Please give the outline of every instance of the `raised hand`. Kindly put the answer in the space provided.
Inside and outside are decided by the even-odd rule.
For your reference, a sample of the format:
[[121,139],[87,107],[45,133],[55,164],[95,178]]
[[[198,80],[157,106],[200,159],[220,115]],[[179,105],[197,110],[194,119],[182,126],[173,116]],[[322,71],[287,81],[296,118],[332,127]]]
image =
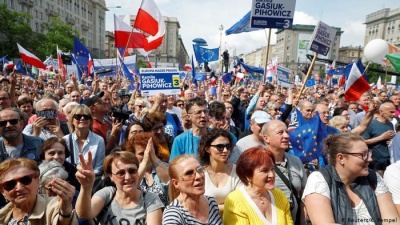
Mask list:
[[72,210],[72,201],[74,197],[75,193],[75,187],[70,184],[66,181],[58,178],[54,178],[50,183],[52,191],[57,194],[60,212],[61,214],[66,215],[70,214]]
[[77,167],[76,177],[78,181],[81,185],[81,188],[90,189],[91,189],[95,180],[95,174],[93,169],[92,154],[89,150],[88,154],[88,158],[86,162],[82,153],[79,154],[79,157],[80,163]]

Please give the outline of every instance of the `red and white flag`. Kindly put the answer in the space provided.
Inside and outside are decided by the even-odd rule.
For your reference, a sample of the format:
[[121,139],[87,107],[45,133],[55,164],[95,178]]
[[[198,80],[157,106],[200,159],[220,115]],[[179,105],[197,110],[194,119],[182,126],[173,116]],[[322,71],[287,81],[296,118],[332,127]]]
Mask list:
[[114,16],[114,21],[115,35],[114,33],[115,39],[115,47],[118,48],[133,48],[137,49],[144,48],[144,43],[146,39],[146,36],[138,31],[134,29],[129,25],[127,24],[115,15]]
[[358,65],[354,62],[353,64],[346,83],[345,94],[345,100],[348,101],[357,101],[362,95],[362,94],[371,89],[370,85],[364,77],[362,73],[362,69],[358,67]]
[[29,64],[38,68],[45,69],[46,69],[46,65],[37,57],[36,56],[25,49],[20,45],[17,42],[17,44],[21,58],[23,62]]
[[135,20],[134,27],[147,33],[151,36],[146,37],[146,41],[144,44],[144,50],[149,51],[157,49],[162,43],[164,36],[166,28],[165,27],[165,23],[161,14],[157,6],[153,0],[142,0],[142,3],[139,9]]
[[152,66],[150,61],[149,58],[147,64],[148,68],[152,68]]
[[89,53],[88,68],[88,75],[90,76],[94,75],[94,63],[90,53]]
[[58,69],[61,74],[63,82],[64,80],[65,82],[66,77],[66,73],[67,73],[65,66],[61,57],[62,52],[58,49],[58,45],[57,47],[57,55],[58,65]]

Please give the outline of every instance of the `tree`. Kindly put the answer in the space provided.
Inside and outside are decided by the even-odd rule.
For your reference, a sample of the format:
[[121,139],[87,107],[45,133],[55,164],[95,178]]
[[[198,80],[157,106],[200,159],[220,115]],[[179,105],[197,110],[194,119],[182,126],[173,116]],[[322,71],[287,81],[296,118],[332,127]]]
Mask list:
[[48,23],[44,23],[42,32],[44,33],[44,39],[38,47],[36,51],[38,56],[45,57],[51,55],[56,56],[57,45],[60,50],[67,51],[71,51],[72,53],[74,43],[73,42],[73,38],[79,36],[78,31],[74,29],[71,25],[69,25],[63,21],[57,16],[51,18],[51,21]]
[[38,39],[32,30],[29,25],[31,17],[27,13],[23,13],[11,10],[8,9],[6,4],[0,4],[0,50],[1,56],[8,55],[8,58],[19,57],[19,53],[17,43],[21,44],[25,48],[29,51],[31,51],[33,46],[37,44]]
[[140,59],[137,61],[137,67],[138,69],[143,68],[148,68],[148,67],[147,63]]

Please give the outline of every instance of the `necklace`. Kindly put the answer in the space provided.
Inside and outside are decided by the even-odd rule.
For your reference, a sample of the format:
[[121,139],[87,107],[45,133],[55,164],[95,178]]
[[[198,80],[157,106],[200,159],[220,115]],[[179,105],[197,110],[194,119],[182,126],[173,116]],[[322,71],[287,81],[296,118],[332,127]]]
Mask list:
[[251,198],[254,200],[259,200],[262,205],[264,205],[266,200],[268,200],[268,198],[264,197],[261,193],[257,192],[255,197],[254,195],[253,197],[253,195],[249,190],[248,193],[249,193]]

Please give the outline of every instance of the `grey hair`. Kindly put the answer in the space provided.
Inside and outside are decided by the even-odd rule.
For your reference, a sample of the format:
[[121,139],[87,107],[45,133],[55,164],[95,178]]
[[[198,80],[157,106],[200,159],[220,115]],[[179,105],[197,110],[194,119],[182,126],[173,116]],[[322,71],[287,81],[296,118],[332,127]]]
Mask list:
[[39,165],[40,175],[39,177],[40,185],[44,185],[55,178],[59,178],[65,180],[69,177],[67,172],[59,162],[54,160],[50,160],[52,161],[44,161]]
[[68,103],[64,106],[62,110],[63,110],[63,112],[67,117],[68,115],[67,114],[67,110],[70,106],[74,106],[74,107],[80,104],[76,102],[70,102]]
[[44,98],[42,98],[42,99],[37,102],[36,101],[35,108],[36,110],[40,111],[39,108],[40,105],[45,102],[50,102],[48,101],[52,102],[53,106],[54,105],[56,111],[58,108],[58,103],[52,99]]

